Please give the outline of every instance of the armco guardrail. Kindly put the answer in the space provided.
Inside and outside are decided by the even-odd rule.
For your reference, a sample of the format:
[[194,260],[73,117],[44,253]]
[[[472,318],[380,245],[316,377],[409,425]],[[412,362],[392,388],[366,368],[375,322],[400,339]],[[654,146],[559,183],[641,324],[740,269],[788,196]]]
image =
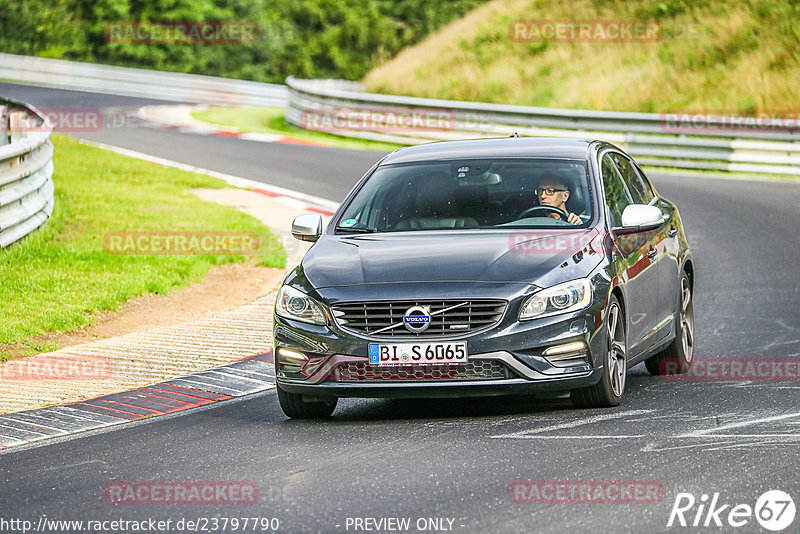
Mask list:
[[50,140],[53,128],[41,113],[29,106],[15,101],[0,100],[0,248],[6,247],[24,237],[44,224],[52,214],[54,206],[53,161],[54,148]]
[[[289,92],[286,108],[286,121],[302,128],[334,132],[339,135],[408,144],[440,140],[504,136],[516,131],[519,135],[595,138],[611,142],[625,149],[642,164],[652,166],[754,173],[800,175],[800,132],[797,115],[766,130],[757,126],[744,131],[740,128],[717,128],[724,121],[733,122],[731,117],[704,116],[709,132],[696,132],[691,126],[684,131],[672,124],[670,114],[636,113],[557,109],[395,96],[366,93],[359,84],[334,80],[302,80],[289,77],[287,81]],[[433,128],[417,127],[398,127],[398,117],[411,117],[416,113],[428,118],[440,116],[445,123]]]
[[[800,109],[782,123],[780,119],[769,127],[719,128],[719,124],[732,123],[733,117],[706,115],[702,118],[709,129],[670,125],[670,114],[632,113],[558,109],[395,96],[366,93],[358,83],[335,80],[301,80],[290,77],[285,86],[203,76],[110,66],[5,54],[0,54],[0,79],[44,86],[194,103],[252,106],[286,106],[286,120],[302,128],[313,129],[305,119],[311,114],[346,111],[350,115],[369,112],[371,124],[367,127],[333,128],[340,135],[409,144],[440,140],[509,135],[515,131],[522,135],[593,138],[605,140],[623,147],[644,165],[739,172],[800,175]],[[375,113],[387,117],[416,112],[445,114],[450,120],[445,128],[397,128],[395,124],[374,124]]]
[[193,103],[247,106],[284,106],[287,96],[286,86],[223,78],[103,65],[8,54],[0,54],[0,79],[29,84],[65,89]]

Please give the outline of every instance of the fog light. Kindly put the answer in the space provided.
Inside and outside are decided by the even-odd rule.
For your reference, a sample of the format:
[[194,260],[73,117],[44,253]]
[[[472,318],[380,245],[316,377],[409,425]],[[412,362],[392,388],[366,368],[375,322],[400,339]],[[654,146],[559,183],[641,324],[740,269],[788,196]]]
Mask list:
[[579,367],[583,367],[589,365],[589,359],[588,348],[584,341],[575,341],[549,347],[541,353],[553,366],[562,368]]
[[544,350],[542,354],[546,357],[551,356],[555,356],[578,355],[586,352],[586,344],[582,341],[576,341],[550,347]]
[[308,357],[302,353],[291,350],[284,348],[278,348],[278,355],[281,363],[284,363],[292,365],[301,365],[305,363],[308,359]]

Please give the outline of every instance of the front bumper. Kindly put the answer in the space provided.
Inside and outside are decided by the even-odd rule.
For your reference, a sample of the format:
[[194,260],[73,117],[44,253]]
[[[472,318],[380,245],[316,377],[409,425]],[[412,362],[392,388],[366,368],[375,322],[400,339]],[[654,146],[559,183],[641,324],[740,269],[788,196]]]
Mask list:
[[[283,390],[313,398],[350,397],[449,397],[550,393],[589,386],[600,381],[607,344],[605,330],[602,326],[603,305],[594,305],[586,310],[524,322],[506,318],[487,331],[459,337],[435,337],[412,340],[420,342],[467,341],[469,364],[434,366],[404,366],[390,370],[369,365],[369,343],[396,343],[410,341],[369,338],[341,330],[335,326],[316,326],[275,316],[274,329],[277,385]],[[580,340],[585,344],[585,362],[560,363],[545,355],[545,349]],[[305,355],[308,360],[304,365],[282,359],[281,348]],[[481,374],[470,373],[466,367],[481,367]]]
[[[278,383],[283,390],[312,397],[407,398],[478,397],[517,394],[533,394],[546,391],[558,391],[591,385],[599,380],[599,374],[596,379],[597,370],[589,370],[558,377],[547,376],[528,369],[523,369],[510,353],[503,352],[471,356],[470,359],[484,361],[495,359],[502,361],[514,369],[529,373],[525,378],[512,378],[469,380],[407,380],[397,381],[385,380],[347,382],[332,380],[324,380],[314,383],[282,378],[278,378]],[[329,360],[331,368],[350,358],[345,356],[334,356]]]

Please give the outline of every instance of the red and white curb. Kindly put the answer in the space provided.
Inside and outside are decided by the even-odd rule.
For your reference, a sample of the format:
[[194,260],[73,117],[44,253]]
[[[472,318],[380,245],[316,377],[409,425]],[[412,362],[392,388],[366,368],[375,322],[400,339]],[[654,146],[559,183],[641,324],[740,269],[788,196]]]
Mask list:
[[48,439],[116,425],[145,418],[183,411],[209,404],[264,391],[274,387],[275,379],[272,351],[205,371],[169,380],[149,386],[64,405],[54,406],[0,415],[0,450]]
[[145,106],[136,110],[136,118],[140,120],[139,126],[163,130],[175,131],[197,135],[229,137],[250,141],[269,143],[276,143],[326,147],[330,145],[323,142],[310,141],[282,135],[256,132],[242,132],[232,127],[219,127],[213,124],[194,119],[191,114],[193,110],[209,109],[206,105],[166,105],[164,106]]
[[281,187],[262,183],[252,180],[194,166],[102,143],[94,142],[81,139],[80,143],[106,150],[161,166],[179,169],[209,176],[220,179],[233,186],[254,191],[271,197],[297,208],[317,212],[323,215],[332,216],[339,204],[329,200]]
[[267,143],[274,143],[324,147],[330,146],[324,143],[309,141],[282,135],[254,132],[243,132],[233,129],[218,129],[211,127],[187,126],[183,126],[155,123],[142,123],[140,126],[189,134],[237,138],[242,140]]

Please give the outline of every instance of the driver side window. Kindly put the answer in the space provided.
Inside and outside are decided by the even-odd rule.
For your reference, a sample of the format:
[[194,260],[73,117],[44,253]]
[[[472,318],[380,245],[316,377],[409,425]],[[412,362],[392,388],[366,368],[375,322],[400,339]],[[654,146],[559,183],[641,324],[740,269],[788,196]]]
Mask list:
[[622,225],[622,213],[627,206],[633,203],[629,193],[618,172],[611,158],[610,154],[606,154],[602,159],[601,164],[601,171],[606,201],[610,215],[612,226],[618,227]]

